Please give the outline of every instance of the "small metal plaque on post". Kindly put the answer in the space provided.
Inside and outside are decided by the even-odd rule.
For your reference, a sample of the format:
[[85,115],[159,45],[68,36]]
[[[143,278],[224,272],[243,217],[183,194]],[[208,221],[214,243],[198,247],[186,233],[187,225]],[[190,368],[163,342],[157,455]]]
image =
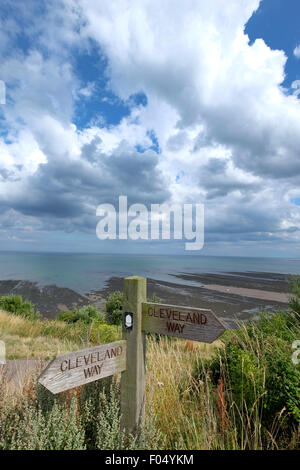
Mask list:
[[131,312],[125,312],[124,317],[124,325],[125,329],[130,330],[132,329],[133,325],[133,313]]

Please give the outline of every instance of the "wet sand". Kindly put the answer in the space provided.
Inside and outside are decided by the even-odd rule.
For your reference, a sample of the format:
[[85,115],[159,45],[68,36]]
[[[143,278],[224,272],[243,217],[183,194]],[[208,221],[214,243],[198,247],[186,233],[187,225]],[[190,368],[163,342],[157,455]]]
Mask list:
[[[169,303],[175,305],[184,305],[201,308],[210,308],[230,326],[234,326],[236,320],[257,319],[262,310],[274,311],[280,309],[288,309],[288,284],[285,275],[270,273],[245,273],[211,274],[184,274],[174,276],[174,283],[147,279],[147,294],[149,298],[155,293],[163,303]],[[123,278],[113,277],[107,283],[107,287],[93,294],[95,299],[98,295],[100,301],[114,291],[123,289]],[[176,278],[180,278],[180,283],[176,282]]]
[[289,296],[285,293],[280,292],[266,291],[257,289],[253,289],[238,287],[229,287],[222,285],[217,285],[212,284],[208,285],[204,285],[203,287],[210,290],[219,292],[223,292],[229,294],[234,294],[242,296],[251,297],[257,299],[265,300],[284,303],[288,303]]
[[61,288],[54,285],[45,286],[41,286],[34,282],[15,280],[10,280],[6,281],[0,281],[0,295],[22,295],[23,299],[27,299],[32,302],[36,310],[40,311],[43,316],[47,318],[54,318],[60,310],[70,310],[76,307],[80,307],[90,303],[90,298],[81,295],[73,290],[66,288]]
[[238,272],[225,272],[227,273],[215,274],[208,273],[206,274],[196,274],[184,273],[177,275],[173,275],[174,277],[187,282],[191,282],[203,285],[217,285],[230,286],[242,288],[248,288],[260,290],[280,292],[289,292],[289,286],[287,280],[290,275],[277,273],[261,272],[246,272],[242,273]]

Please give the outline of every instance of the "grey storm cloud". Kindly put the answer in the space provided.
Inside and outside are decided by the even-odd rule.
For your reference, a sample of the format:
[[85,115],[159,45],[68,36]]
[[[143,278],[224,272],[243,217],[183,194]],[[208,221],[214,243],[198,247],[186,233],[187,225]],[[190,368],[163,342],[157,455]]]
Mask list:
[[[96,206],[109,202],[117,207],[119,195],[127,195],[129,204],[142,203],[147,205],[175,200],[182,204],[204,202],[206,240],[227,241],[285,241],[285,233],[297,236],[300,218],[299,209],[294,201],[300,197],[300,140],[299,101],[280,86],[284,79],[285,54],[281,51],[272,51],[261,39],[250,45],[243,27],[259,4],[259,0],[231,1],[222,11],[217,0],[209,2],[171,0],[146,2],[79,0],[57,1],[57,8],[46,8],[42,15],[38,15],[34,0],[18,5],[14,21],[0,20],[1,79],[8,83],[8,105],[2,109],[8,133],[0,142],[0,211],[2,228],[14,228],[27,224],[37,230],[91,233],[97,227]],[[75,51],[86,54],[92,44],[102,53],[108,68],[98,73],[101,79],[103,72],[109,81],[108,87],[122,101],[137,93],[144,93],[147,98],[145,106],[133,106],[130,114],[117,125],[105,127],[92,120],[79,130],[73,123],[77,123],[77,102],[86,99],[80,90],[87,88],[73,61]],[[28,50],[21,49],[15,39],[19,32],[18,15],[22,18],[29,41]],[[155,133],[161,153],[150,150],[149,131]],[[149,149],[142,154],[137,148]]]
[[177,151],[184,147],[186,144],[188,140],[187,133],[184,131],[179,131],[178,133],[173,136],[170,137],[167,142],[167,146],[168,150],[173,151]]
[[[236,166],[244,170],[249,171],[256,175],[270,177],[275,179],[292,178],[295,174],[300,172],[300,134],[294,129],[287,129],[288,123],[283,122],[265,123],[265,125],[258,125],[254,116],[245,116],[244,122],[240,120],[240,115],[232,109],[218,109],[218,113],[208,113],[208,119],[206,120],[208,139],[214,139],[231,149],[233,160]],[[225,118],[230,115],[230,119]],[[285,128],[280,128],[285,124]]]
[[0,168],[0,182],[2,178],[2,181],[18,181],[21,179],[18,177],[16,177],[14,172],[12,171],[10,171],[5,168]]
[[258,202],[245,196],[245,201],[233,203],[230,207],[223,204],[215,208],[218,214],[217,218],[211,206],[207,207],[206,226],[206,234],[220,234],[225,237],[226,236],[242,239],[252,239],[255,233],[259,239],[264,233],[269,239],[271,233],[277,233],[281,231],[280,227],[283,213],[269,206],[258,205]]
[[262,184],[252,182],[245,179],[241,180],[226,173],[229,166],[229,161],[222,158],[212,157],[207,163],[199,167],[198,171],[199,177],[199,184],[207,191],[206,196],[207,200],[224,197],[233,192],[238,190],[242,195],[246,195],[249,197],[260,188]]
[[10,199],[0,201],[0,206],[3,210],[11,208],[24,215],[37,217],[44,222],[44,228],[61,229],[68,231],[76,229],[85,231],[95,229],[96,223],[95,213],[97,205],[104,203],[118,204],[118,195],[127,195],[129,204],[141,202],[145,204],[160,203],[168,199],[170,195],[162,175],[157,167],[158,157],[154,151],[149,150],[142,154],[131,148],[123,141],[109,156],[97,150],[98,138],[82,148],[81,159],[74,161],[68,158],[64,159],[50,159],[48,163],[40,164],[36,172],[27,179],[25,192],[21,194],[11,194]]

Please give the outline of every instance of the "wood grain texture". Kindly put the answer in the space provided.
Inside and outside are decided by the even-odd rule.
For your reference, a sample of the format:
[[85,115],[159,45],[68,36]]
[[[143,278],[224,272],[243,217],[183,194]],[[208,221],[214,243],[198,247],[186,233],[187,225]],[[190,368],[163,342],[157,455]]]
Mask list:
[[83,385],[125,370],[126,368],[126,341],[121,340],[66,354],[58,356],[54,359],[40,375],[38,381],[54,394],[71,389],[77,386]]
[[226,330],[226,326],[222,322],[214,313],[212,310],[189,307],[144,302],[142,306],[143,317],[142,324],[143,331],[150,333],[155,333],[182,338],[208,343],[212,343]]
[[123,312],[131,312],[133,315],[133,328],[130,330],[125,329],[123,324],[123,339],[127,341],[127,366],[121,377],[121,429],[128,433],[135,433],[144,419],[145,395],[145,335],[142,331],[142,302],[146,301],[146,279],[138,276],[133,276],[124,279],[124,299]]

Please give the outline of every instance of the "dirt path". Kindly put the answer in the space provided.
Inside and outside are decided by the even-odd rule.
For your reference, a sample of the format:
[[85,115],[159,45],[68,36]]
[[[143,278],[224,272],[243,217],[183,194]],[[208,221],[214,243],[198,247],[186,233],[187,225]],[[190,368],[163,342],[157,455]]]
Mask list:
[[22,359],[18,360],[8,360],[5,365],[1,364],[0,367],[0,373],[2,379],[2,377],[9,383],[11,383],[17,386],[22,386],[28,376],[32,373],[39,373],[42,367],[42,362],[38,359]]

